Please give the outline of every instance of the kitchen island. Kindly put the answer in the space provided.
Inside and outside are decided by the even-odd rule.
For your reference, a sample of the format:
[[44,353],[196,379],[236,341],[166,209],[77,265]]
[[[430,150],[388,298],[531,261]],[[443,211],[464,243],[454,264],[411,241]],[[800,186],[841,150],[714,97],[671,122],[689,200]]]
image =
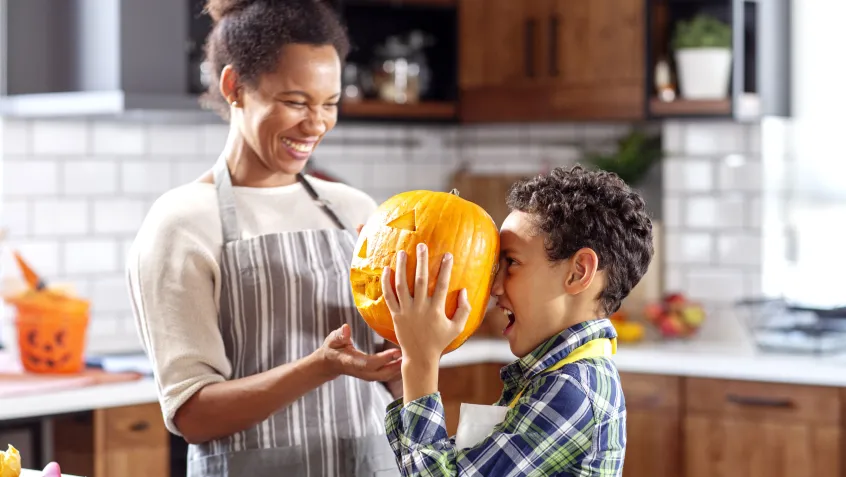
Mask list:
[[[628,446],[624,477],[731,476],[750,475],[752,467],[767,470],[761,475],[786,476],[841,475],[841,445],[846,431],[846,355],[822,357],[761,352],[748,342],[727,342],[693,339],[686,341],[620,343],[615,359],[622,376],[628,415]],[[93,477],[115,475],[167,475],[170,458],[184,451],[173,447],[173,439],[163,426],[154,379],[149,376],[137,381],[80,388],[37,395],[0,399],[0,421],[51,419],[56,460],[66,463],[69,472]],[[498,399],[501,388],[499,369],[514,359],[505,340],[477,337],[442,358],[440,386],[446,410],[448,430],[454,434],[461,402],[491,404]]]

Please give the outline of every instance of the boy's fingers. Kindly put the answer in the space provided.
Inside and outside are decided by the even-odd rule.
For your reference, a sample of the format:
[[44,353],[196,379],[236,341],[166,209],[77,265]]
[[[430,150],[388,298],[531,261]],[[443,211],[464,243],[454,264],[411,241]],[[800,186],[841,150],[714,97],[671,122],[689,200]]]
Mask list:
[[[381,279],[381,286],[383,295],[387,306],[392,315],[395,316],[399,311],[399,306],[396,295],[395,295],[391,285],[390,277],[392,272],[390,267],[384,267]],[[399,283],[396,284],[399,288]]]
[[446,253],[441,262],[436,285],[433,294],[433,302],[439,309],[443,309],[448,291],[453,261],[451,253]]
[[411,298],[407,281],[407,256],[404,251],[398,251],[396,255],[396,263],[397,263],[395,276],[396,290],[396,295],[399,306],[399,309],[408,309],[411,305]]
[[458,301],[458,305],[452,319],[453,324],[460,330],[463,330],[467,322],[470,315],[471,309],[467,295],[466,289],[462,289],[459,293]]
[[428,296],[428,251],[426,246],[423,242],[417,245],[417,259],[415,279],[414,290],[414,301],[417,305],[424,303]]

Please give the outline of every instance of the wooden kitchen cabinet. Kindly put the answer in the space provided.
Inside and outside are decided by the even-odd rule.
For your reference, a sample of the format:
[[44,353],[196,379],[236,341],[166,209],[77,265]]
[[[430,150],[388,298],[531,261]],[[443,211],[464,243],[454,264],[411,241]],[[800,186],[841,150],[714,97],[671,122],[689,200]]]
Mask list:
[[54,421],[54,437],[55,459],[61,465],[63,472],[90,477],[110,477],[114,476],[129,477],[168,476],[170,472],[170,436],[164,425],[159,404],[155,402],[141,405],[99,409],[92,412],[60,417]]
[[840,390],[836,388],[708,379],[687,379],[685,384],[686,406],[684,424],[684,459],[685,477],[785,477],[840,476],[842,471],[841,457],[842,439]]
[[502,383],[498,372],[506,364],[487,363],[477,364],[445,368],[441,368],[439,372],[439,388],[444,406],[448,435],[455,435],[457,430],[460,407],[461,403],[481,404],[490,405],[495,403],[500,397],[502,390]]
[[486,122],[564,120],[626,120],[643,118],[645,114],[645,43],[646,7],[644,0],[459,0],[459,66],[460,116],[464,122]]
[[680,377],[671,376],[627,373],[621,373],[621,383],[626,401],[627,417],[627,449],[623,472],[623,477],[679,477],[682,467],[682,381]]

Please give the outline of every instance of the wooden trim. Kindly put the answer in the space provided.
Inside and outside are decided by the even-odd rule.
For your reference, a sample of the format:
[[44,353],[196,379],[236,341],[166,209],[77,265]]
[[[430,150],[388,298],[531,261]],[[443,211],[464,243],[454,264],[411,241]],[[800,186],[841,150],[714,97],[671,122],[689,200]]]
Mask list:
[[376,118],[377,117],[402,119],[406,118],[423,119],[447,119],[456,118],[458,106],[453,102],[441,102],[435,101],[412,104],[400,104],[384,102],[376,100],[367,100],[360,102],[343,102],[340,113],[342,117]]
[[732,104],[729,99],[721,100],[687,100],[681,99],[670,102],[665,102],[655,98],[650,98],[650,111],[653,116],[698,115],[730,115],[732,112]]

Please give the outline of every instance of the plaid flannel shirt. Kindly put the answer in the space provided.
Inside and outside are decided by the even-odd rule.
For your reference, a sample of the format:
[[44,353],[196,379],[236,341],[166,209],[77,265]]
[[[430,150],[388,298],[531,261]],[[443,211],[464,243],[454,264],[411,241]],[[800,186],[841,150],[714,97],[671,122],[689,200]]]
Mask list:
[[515,406],[487,438],[469,449],[456,449],[454,439],[447,436],[443,405],[439,393],[428,395],[402,406],[402,398],[389,405],[386,419],[387,435],[403,477],[468,476],[537,477],[562,476],[585,477],[622,475],[626,441],[626,410],[619,374],[612,360],[604,357],[579,360],[546,374],[542,372],[564,358],[575,349],[595,338],[616,338],[616,332],[608,318],[578,324],[549,339],[529,354],[503,368],[500,373],[505,386],[500,399],[495,405],[506,406],[525,387],[525,391]]

